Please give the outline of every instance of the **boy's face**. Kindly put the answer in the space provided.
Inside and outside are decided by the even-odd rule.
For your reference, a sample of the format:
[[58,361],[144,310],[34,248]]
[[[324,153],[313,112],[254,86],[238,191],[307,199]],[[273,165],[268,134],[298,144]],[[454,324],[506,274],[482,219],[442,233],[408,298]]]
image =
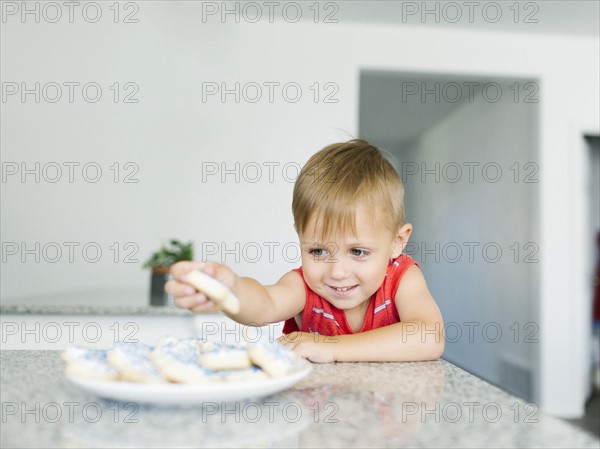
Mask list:
[[307,285],[317,294],[339,309],[349,311],[354,309],[361,310],[367,306],[367,302],[383,282],[390,259],[399,256],[411,232],[411,225],[404,225],[398,234],[391,233],[371,211],[362,207],[357,209],[356,218],[356,236],[349,229],[346,235],[324,241],[319,239],[319,227],[313,232],[315,216],[310,219],[300,239],[303,274]]

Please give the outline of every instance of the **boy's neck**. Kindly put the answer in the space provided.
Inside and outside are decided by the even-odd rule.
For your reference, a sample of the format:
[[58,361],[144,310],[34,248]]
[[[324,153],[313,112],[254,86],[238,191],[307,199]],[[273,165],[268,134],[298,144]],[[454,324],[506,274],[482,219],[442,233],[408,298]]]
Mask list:
[[359,332],[363,327],[367,310],[372,299],[370,297],[368,300],[362,303],[358,306],[356,308],[343,311],[345,315],[348,324],[353,332]]

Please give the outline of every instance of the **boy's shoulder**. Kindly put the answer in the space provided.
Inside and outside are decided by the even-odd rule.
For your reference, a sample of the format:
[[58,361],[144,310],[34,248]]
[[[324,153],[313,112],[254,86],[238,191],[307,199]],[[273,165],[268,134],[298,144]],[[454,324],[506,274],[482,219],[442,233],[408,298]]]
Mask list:
[[414,265],[419,266],[418,262],[415,260],[410,256],[406,254],[402,253],[396,258],[391,260],[390,265],[392,265],[396,267],[402,267],[400,268],[407,267]]

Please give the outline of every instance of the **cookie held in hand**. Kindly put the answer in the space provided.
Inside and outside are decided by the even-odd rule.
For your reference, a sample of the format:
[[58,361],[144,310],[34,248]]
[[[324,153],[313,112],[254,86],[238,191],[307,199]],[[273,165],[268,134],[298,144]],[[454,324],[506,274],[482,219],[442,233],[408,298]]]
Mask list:
[[238,298],[222,283],[213,277],[203,272],[195,270],[188,273],[185,277],[185,281],[195,288],[197,290],[203,293],[218,305],[222,307],[227,312],[233,314],[239,313],[240,309],[240,303]]

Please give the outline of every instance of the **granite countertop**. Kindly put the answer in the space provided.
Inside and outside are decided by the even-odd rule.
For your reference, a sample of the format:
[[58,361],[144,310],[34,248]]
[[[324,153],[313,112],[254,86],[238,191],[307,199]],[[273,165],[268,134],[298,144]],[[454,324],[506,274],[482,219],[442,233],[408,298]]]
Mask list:
[[157,306],[150,306],[148,293],[144,291],[127,289],[91,289],[85,290],[49,293],[43,295],[17,298],[3,298],[0,304],[0,314],[7,315],[26,314],[49,315],[172,315],[178,316],[191,315],[189,311],[178,308],[173,305]]
[[209,403],[192,407],[163,407],[103,400],[68,383],[62,374],[63,364],[57,351],[1,351],[2,430],[1,447],[317,447],[580,447],[599,448],[599,439],[564,421],[544,415],[536,407],[512,396],[446,361],[403,363],[346,363],[315,365],[311,374],[292,388],[264,399],[227,404]]

